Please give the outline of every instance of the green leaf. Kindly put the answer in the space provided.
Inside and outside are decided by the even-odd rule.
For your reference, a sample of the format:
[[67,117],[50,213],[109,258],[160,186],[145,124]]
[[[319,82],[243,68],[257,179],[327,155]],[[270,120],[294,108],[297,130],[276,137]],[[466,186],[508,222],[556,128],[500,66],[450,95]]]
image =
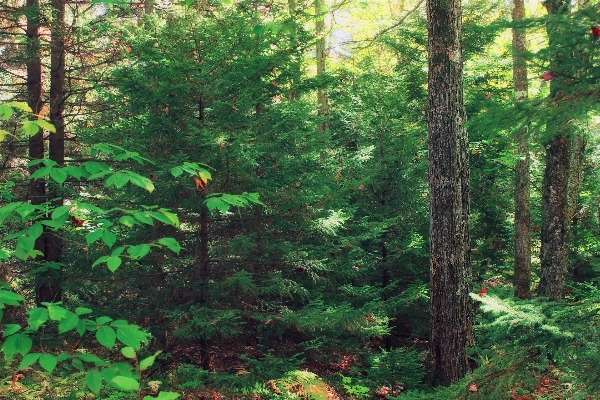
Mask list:
[[69,331],[76,328],[79,322],[79,317],[73,313],[69,311],[65,318],[60,321],[59,326],[59,334]]
[[173,226],[178,227],[179,223],[178,217],[176,215],[163,210],[159,211],[161,212],[150,211],[146,213],[159,221]]
[[45,303],[49,305],[47,305],[48,310],[50,319],[54,321],[60,321],[67,316],[71,312],[61,306],[52,304],[50,303]]
[[96,324],[99,325],[103,325],[109,322],[113,321],[113,319],[107,316],[101,316],[96,319]]
[[178,393],[160,391],[157,397],[154,397],[147,395],[142,399],[145,400],[150,400],[154,399],[161,400],[173,400],[178,399],[181,395]]
[[[68,166],[63,168],[64,171],[69,175],[73,177],[78,180],[79,180],[83,177],[88,177],[89,173],[84,169],[80,167],[74,166]],[[82,208],[80,203],[79,205],[78,203],[79,208]]]
[[82,336],[85,334],[86,330],[86,324],[84,320],[80,319],[79,320],[76,329],[80,336]]
[[99,371],[95,369],[90,369],[86,374],[85,378],[85,382],[89,389],[96,395],[98,395],[102,387],[102,376]]
[[100,239],[105,231],[101,230],[97,230],[91,232],[86,235],[86,242],[89,246],[90,245]]
[[21,302],[25,300],[22,296],[18,294],[11,291],[1,290],[0,291],[0,303],[13,306],[19,306]]
[[161,353],[160,352],[160,351],[156,353],[155,354],[144,359],[140,362],[140,370],[143,371],[147,369],[154,364],[156,356]]
[[58,361],[56,356],[49,354],[44,354],[40,356],[39,361],[40,364],[46,371],[51,372],[55,369]]
[[82,307],[77,307],[75,310],[75,314],[79,316],[88,314],[92,313],[93,310],[88,308]]
[[178,177],[178,176],[182,175],[183,171],[184,170],[180,167],[175,167],[171,169],[171,173],[174,177]]
[[56,129],[54,125],[47,121],[42,119],[40,119],[33,121],[33,122],[43,129],[47,130],[53,133],[56,133]]
[[24,356],[20,364],[19,365],[18,369],[24,369],[32,365],[39,359],[42,354],[37,352],[33,353],[29,353]]
[[74,368],[75,368],[80,371],[82,371],[84,370],[84,366],[82,361],[78,358],[73,358],[71,362]]
[[5,353],[5,357],[7,360],[11,359],[14,355],[18,353],[24,356],[28,353],[32,346],[32,341],[25,333],[20,333],[9,336],[4,343],[1,350]]
[[113,347],[117,336],[114,329],[105,325],[99,327],[96,333],[96,339],[104,346],[110,349]]
[[95,364],[98,368],[99,367],[110,365],[105,361],[101,359],[101,358],[94,354],[79,353],[75,356],[86,362],[90,362]]
[[5,104],[0,104],[0,118],[7,120],[11,117],[14,111],[13,111],[12,107],[9,106]]
[[117,376],[113,378],[112,377],[111,381],[115,386],[124,391],[135,391],[139,390],[139,382],[136,380],[132,378],[124,376]]
[[92,268],[93,268],[99,264],[100,264],[107,261],[109,257],[110,256],[101,256],[92,264]]
[[40,128],[35,122],[31,121],[26,121],[22,123],[22,129],[25,133],[26,134],[30,136],[33,136],[39,132]]
[[136,246],[132,246],[128,248],[128,252],[133,259],[139,259],[143,257],[149,253],[151,249],[150,245],[146,244],[140,244]]
[[0,129],[0,141],[3,141],[6,137],[7,136],[15,136],[10,133],[11,132],[5,131],[7,130]]
[[112,256],[107,259],[107,264],[108,268],[111,272],[115,272],[119,267],[122,263],[122,259],[120,257],[114,256]]
[[21,236],[17,241],[17,246],[19,246],[23,249],[29,253],[33,250],[34,250],[36,239],[29,236]]
[[66,180],[67,176],[67,172],[62,168],[53,168],[50,172],[50,177],[59,184],[62,185]]
[[102,233],[101,239],[107,246],[112,248],[112,246],[116,243],[117,237],[113,232],[106,230]]
[[136,212],[134,215],[135,219],[136,219],[141,222],[152,226],[154,221],[153,220],[147,213],[141,212]]
[[43,231],[43,225],[40,223],[35,222],[29,229],[29,236],[33,238],[34,240],[38,238],[42,235]]
[[137,224],[136,220],[134,217],[130,216],[126,215],[128,216],[123,216],[119,219],[119,223],[128,227],[131,227]]
[[8,102],[7,105],[13,108],[15,108],[28,113],[33,113],[33,111],[29,105],[23,102]]
[[49,319],[48,309],[43,307],[37,307],[29,311],[28,325],[33,331],[37,331],[41,325],[45,323]]
[[158,244],[159,243],[165,246],[178,255],[181,250],[181,247],[177,241],[176,239],[167,237],[166,238],[162,238],[158,240]]
[[21,325],[17,324],[6,324],[3,332],[2,337],[6,337],[12,335],[17,332],[21,330]]
[[119,327],[117,330],[117,336],[120,341],[127,346],[131,347],[135,349],[139,349],[142,343],[147,343],[147,338],[148,334],[141,330],[135,325],[130,325],[127,327]]
[[267,206],[259,200],[259,194],[257,193],[247,193],[245,192],[241,195],[243,196],[250,201],[257,204],[264,206]]
[[72,206],[70,205],[64,205],[59,207],[58,207],[52,211],[51,218],[52,220],[56,220],[63,216],[64,216],[68,213]]
[[135,350],[131,347],[125,347],[121,349],[121,353],[127,358],[134,359],[136,358]]

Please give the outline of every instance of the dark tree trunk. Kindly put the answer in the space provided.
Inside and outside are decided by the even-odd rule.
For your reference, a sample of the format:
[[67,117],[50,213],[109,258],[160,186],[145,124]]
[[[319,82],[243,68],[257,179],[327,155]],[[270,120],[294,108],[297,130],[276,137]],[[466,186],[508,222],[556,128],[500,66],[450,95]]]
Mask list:
[[[542,213],[543,219],[541,253],[540,252],[541,272],[538,294],[547,297],[553,301],[559,301],[563,299],[568,260],[570,219],[568,212],[568,188],[570,160],[570,142],[568,128],[568,123],[564,116],[547,124],[546,130],[550,137],[545,145],[546,151],[546,162],[542,195]],[[567,113],[569,111],[559,109],[568,87],[567,74],[563,75],[562,71],[569,68],[563,64],[571,56],[559,44],[561,38],[560,25],[548,22],[547,27],[549,46],[556,51],[550,61],[550,71],[554,72],[550,85],[550,95],[556,115]],[[570,10],[570,2],[566,0],[549,0],[544,3],[549,15],[568,14]]]
[[[65,0],[52,0],[53,16],[51,34],[50,77],[50,120],[57,132],[49,134],[49,158],[54,161],[60,166],[64,165],[65,151],[65,132],[64,117],[65,83]],[[39,285],[36,292],[36,300],[38,304],[44,302],[56,302],[61,300],[62,293],[60,285],[60,270],[52,270],[54,274]],[[44,253],[44,261],[56,263],[61,261],[64,243],[62,239],[56,232],[46,229],[43,235],[45,244]],[[64,204],[56,183],[52,182],[46,195],[55,207]]]
[[[514,227],[515,235],[514,240],[515,262],[513,280],[513,284],[515,288],[515,296],[522,299],[530,298],[531,274],[531,244],[530,221],[530,186],[529,175],[530,161],[529,146],[526,130],[518,133],[515,139],[518,149],[518,157],[515,168],[515,191],[514,198],[515,208]],[[524,55],[526,48],[526,35],[524,29],[513,29],[512,33],[513,53],[513,81],[516,101],[523,101],[527,99],[528,95],[527,67]],[[513,21],[523,20],[525,11],[524,0],[514,0]]]
[[446,385],[455,383],[469,371],[467,348],[474,345],[472,301],[469,296],[471,275],[469,225],[469,170],[467,146],[468,138],[464,127],[465,119],[462,88],[461,9],[461,0],[430,0],[427,7],[429,62],[428,91],[429,186],[430,192],[430,228],[431,274],[430,304],[431,322],[430,342],[432,378]]
[[[209,258],[208,213],[207,206],[203,205],[201,210],[200,219],[200,255],[199,276],[201,283],[200,304],[206,304],[208,297],[209,264],[210,260]],[[211,369],[211,363],[210,350],[208,338],[203,338],[200,343],[200,348],[202,368],[208,371]],[[202,200],[204,201],[204,196],[202,196]]]

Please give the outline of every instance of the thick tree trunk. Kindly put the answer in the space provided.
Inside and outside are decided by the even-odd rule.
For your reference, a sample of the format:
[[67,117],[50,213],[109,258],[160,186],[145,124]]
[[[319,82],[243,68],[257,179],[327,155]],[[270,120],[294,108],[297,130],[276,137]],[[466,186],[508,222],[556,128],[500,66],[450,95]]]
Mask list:
[[[316,43],[316,52],[317,74],[318,76],[326,72],[326,44],[325,21],[325,14],[323,10],[325,6],[324,0],[315,0],[314,4],[316,20],[315,28],[315,32],[318,39]],[[319,106],[318,115],[321,117],[327,116],[329,113],[328,97],[324,89],[318,88],[317,93]],[[319,122],[318,129],[321,132],[326,132],[329,128],[329,122]]]
[[[522,299],[530,298],[531,272],[531,244],[530,221],[530,191],[529,170],[530,162],[529,145],[527,137],[527,130],[518,133],[515,139],[518,149],[518,157],[515,168],[515,191],[514,198],[515,208],[514,227],[515,235],[514,240],[515,262],[513,280],[513,284],[515,288],[515,296]],[[524,29],[513,29],[512,33],[513,53],[513,81],[516,101],[523,101],[527,99],[528,95],[527,69],[524,54],[526,50],[526,35]],[[525,12],[524,0],[514,0],[513,21],[523,20]]]
[[[553,301],[563,300],[568,258],[570,219],[568,212],[568,188],[570,161],[570,142],[567,122],[561,120],[558,124],[547,124],[547,132],[552,135],[545,145],[546,151],[546,163],[544,175],[544,183],[542,195],[542,212],[543,220],[541,252],[540,256],[541,272],[538,294],[547,297]],[[550,60],[550,69],[553,73],[553,78],[550,84],[550,97],[555,108],[554,113],[559,114],[569,113],[567,110],[559,110],[567,88],[566,75],[560,73],[568,67],[563,65],[571,55],[559,46],[561,33],[557,24],[548,22],[547,27],[549,46],[557,51]],[[570,10],[570,2],[566,0],[549,0],[544,3],[549,14],[568,14]]]
[[430,303],[431,323],[430,345],[432,369],[432,378],[446,385],[455,383],[470,370],[466,348],[474,345],[472,301],[469,296],[471,275],[469,225],[469,169],[463,100],[462,85],[461,12],[461,0],[430,0],[427,7],[429,60],[428,95],[429,185],[430,193],[430,222],[431,276]]

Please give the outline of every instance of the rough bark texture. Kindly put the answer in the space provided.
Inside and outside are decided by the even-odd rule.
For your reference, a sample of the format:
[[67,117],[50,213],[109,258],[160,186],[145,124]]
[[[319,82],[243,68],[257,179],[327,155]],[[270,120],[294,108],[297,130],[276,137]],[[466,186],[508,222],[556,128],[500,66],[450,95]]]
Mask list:
[[[326,49],[325,26],[325,13],[323,12],[324,4],[324,0],[315,0],[315,13],[316,17],[315,32],[318,38],[316,45],[316,53],[317,75],[323,74],[326,69]],[[325,116],[329,114],[328,98],[324,89],[319,88],[317,92],[319,106],[318,115],[321,116]],[[321,122],[318,126],[319,131],[324,132],[328,130],[329,126],[329,122]]]
[[469,364],[466,348],[474,345],[472,301],[469,296],[471,271],[470,263],[469,214],[469,171],[462,87],[461,0],[430,0],[427,7],[429,60],[428,95],[429,185],[430,193],[430,225],[431,272],[430,307],[431,318],[430,347],[433,379],[447,385],[457,382],[469,371]]
[[[529,173],[530,163],[529,144],[527,138],[527,130],[518,133],[515,139],[518,149],[518,157],[515,167],[515,189],[514,200],[515,208],[514,227],[515,233],[514,242],[515,262],[513,278],[513,284],[515,288],[515,296],[522,299],[530,298],[531,272],[531,244],[530,221],[530,186]],[[513,29],[512,33],[513,55],[513,81],[516,101],[526,100],[528,96],[528,86],[526,61],[523,55],[526,50],[526,35],[524,29]],[[525,12],[524,0],[514,0],[513,21],[523,20]]]
[[[540,254],[541,272],[538,294],[547,297],[553,301],[559,301],[563,299],[568,260],[570,217],[568,213],[568,189],[570,158],[570,142],[567,122],[563,122],[556,126],[548,124],[546,131],[552,135],[546,144],[546,162],[542,195],[542,211],[543,221],[541,250]],[[555,108],[554,112],[560,114],[560,105],[565,95],[565,75],[560,73],[566,68],[562,65],[570,55],[557,53],[550,59],[550,70],[554,72],[554,77],[550,84],[550,97]],[[570,2],[566,0],[549,0],[544,3],[549,14],[565,14],[569,13]],[[549,45],[555,49],[559,49],[560,33],[556,24],[548,22],[547,29]]]
[[[65,0],[52,0],[53,15],[51,35],[50,74],[50,121],[56,129],[56,133],[49,133],[49,158],[61,166],[64,165],[65,153],[65,129],[64,120],[65,76]],[[60,285],[60,270],[46,277],[44,281],[39,284],[36,291],[36,300],[38,304],[45,302],[56,302],[61,300],[62,292]],[[44,261],[49,262],[61,262],[64,243],[62,239],[57,233],[46,229],[43,235],[44,245]],[[61,206],[63,202],[57,189],[56,183],[52,183],[48,191],[47,196],[54,206]]]

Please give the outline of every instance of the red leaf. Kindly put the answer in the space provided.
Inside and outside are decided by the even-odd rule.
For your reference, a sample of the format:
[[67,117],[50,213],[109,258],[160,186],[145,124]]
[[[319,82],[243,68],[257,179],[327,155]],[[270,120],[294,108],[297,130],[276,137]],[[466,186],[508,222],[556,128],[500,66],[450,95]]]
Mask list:
[[553,76],[552,71],[547,71],[540,77],[542,77],[544,81],[548,81],[553,79]]
[[491,98],[491,95],[490,94],[486,94],[483,96],[487,99]]
[[75,226],[77,227],[81,227],[83,226],[85,221],[81,220],[80,220],[74,216],[71,216],[70,219]]
[[481,292],[484,293],[488,292],[487,291],[487,287],[486,286],[482,286],[481,288]]
[[478,388],[476,384],[475,383],[471,383],[469,386],[469,392],[477,392],[478,390]]
[[237,106],[236,108],[235,104],[232,104],[231,108],[234,110],[237,110]]
[[359,190],[364,190],[364,186],[362,183],[359,187]]
[[132,47],[128,46],[127,45],[126,50],[128,53],[131,52],[131,48]]
[[591,32],[593,37],[597,37],[600,36],[600,27],[596,26],[592,26],[594,27],[591,27]]

